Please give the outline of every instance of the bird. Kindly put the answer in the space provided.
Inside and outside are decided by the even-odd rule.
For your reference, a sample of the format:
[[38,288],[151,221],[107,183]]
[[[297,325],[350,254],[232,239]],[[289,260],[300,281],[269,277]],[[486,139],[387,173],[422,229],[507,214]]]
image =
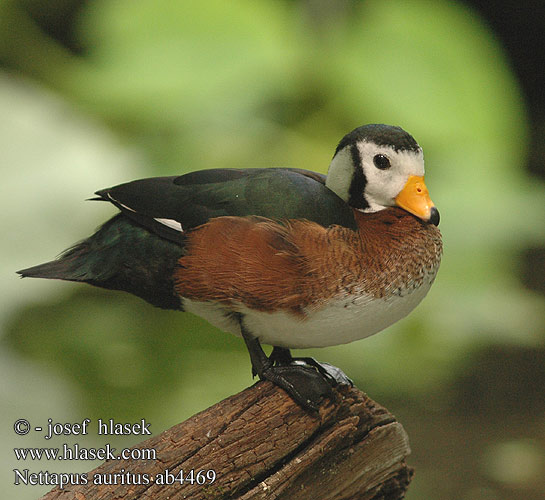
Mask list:
[[[103,288],[129,292],[160,308],[191,312],[223,330],[243,338],[249,352],[253,375],[281,387],[304,409],[317,412],[324,397],[330,396],[332,387],[352,382],[338,367],[309,358],[292,358],[290,349],[323,347],[348,343],[373,335],[408,315],[425,298],[438,272],[442,253],[442,239],[438,226],[440,217],[425,185],[423,150],[412,136],[398,125],[370,124],[353,129],[338,142],[326,175],[298,168],[205,169],[175,176],[140,179],[97,191],[93,200],[110,202],[120,211],[89,237],[67,249],[55,260],[16,272],[22,277],[46,278],[88,283]],[[274,347],[267,357],[262,343]]]

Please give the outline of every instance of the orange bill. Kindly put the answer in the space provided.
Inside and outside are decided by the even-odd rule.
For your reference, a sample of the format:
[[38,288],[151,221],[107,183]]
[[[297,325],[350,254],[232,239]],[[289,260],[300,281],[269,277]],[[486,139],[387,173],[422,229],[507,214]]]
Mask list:
[[[429,221],[432,217],[432,209],[434,208],[434,204],[431,199],[427,188],[425,184],[423,176],[410,175],[407,182],[402,190],[395,199],[397,205],[410,213],[424,220]],[[435,209],[433,212],[437,212]]]

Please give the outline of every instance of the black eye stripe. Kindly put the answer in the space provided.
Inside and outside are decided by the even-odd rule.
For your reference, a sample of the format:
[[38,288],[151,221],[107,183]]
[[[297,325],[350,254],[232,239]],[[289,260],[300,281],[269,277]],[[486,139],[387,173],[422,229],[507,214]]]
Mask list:
[[348,204],[352,207],[360,209],[364,209],[369,206],[364,197],[364,192],[367,180],[361,167],[362,159],[359,150],[356,145],[351,145],[350,150],[354,172],[353,177],[349,189],[349,197]]
[[386,156],[382,154],[378,154],[374,156],[373,161],[375,166],[379,169],[383,170],[387,169],[391,167],[390,161],[387,156]]

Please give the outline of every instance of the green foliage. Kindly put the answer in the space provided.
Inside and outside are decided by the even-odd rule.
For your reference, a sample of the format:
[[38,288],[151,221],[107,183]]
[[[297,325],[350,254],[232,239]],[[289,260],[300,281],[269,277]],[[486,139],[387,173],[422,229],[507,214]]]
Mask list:
[[[9,340],[24,355],[54,369],[75,382],[85,392],[89,414],[94,418],[112,415],[119,419],[129,419],[144,414],[160,428],[166,426],[172,417],[164,412],[164,405],[183,394],[183,401],[176,411],[188,417],[201,409],[202,400],[212,405],[220,397],[229,396],[229,388],[222,386],[219,391],[213,389],[213,384],[203,383],[200,376],[202,368],[214,360],[215,368],[208,367],[212,374],[212,382],[218,383],[218,377],[225,377],[219,367],[234,365],[233,378],[229,378],[230,383],[236,380],[237,365],[241,371],[239,389],[243,388],[248,374],[244,363],[239,362],[241,355],[245,358],[244,346],[234,338],[212,328],[196,317],[158,309],[142,303],[136,298],[120,292],[114,301],[108,292],[89,288],[79,289],[60,303],[47,302],[26,311],[11,331]],[[184,397],[186,393],[193,394],[193,398]]]

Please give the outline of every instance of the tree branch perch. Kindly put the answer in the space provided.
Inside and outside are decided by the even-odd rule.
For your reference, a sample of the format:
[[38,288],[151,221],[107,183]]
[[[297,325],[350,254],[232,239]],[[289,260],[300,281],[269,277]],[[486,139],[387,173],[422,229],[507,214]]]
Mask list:
[[[212,500],[226,499],[247,500],[262,499],[309,500],[395,500],[403,498],[413,473],[404,460],[410,452],[406,432],[390,413],[354,387],[342,386],[334,390],[336,401],[323,403],[318,415],[309,414],[302,409],[282,390],[268,382],[259,382],[240,393],[232,396],[158,435],[138,444],[133,448],[154,448],[157,452],[157,461],[122,460],[108,461],[89,473],[89,484],[52,489],[42,500],[112,500],[177,499]],[[153,478],[167,470],[174,476],[183,471],[215,470],[215,482],[160,485]],[[123,469],[141,478],[146,474],[152,479],[148,484],[93,485],[93,474],[113,474]]]

